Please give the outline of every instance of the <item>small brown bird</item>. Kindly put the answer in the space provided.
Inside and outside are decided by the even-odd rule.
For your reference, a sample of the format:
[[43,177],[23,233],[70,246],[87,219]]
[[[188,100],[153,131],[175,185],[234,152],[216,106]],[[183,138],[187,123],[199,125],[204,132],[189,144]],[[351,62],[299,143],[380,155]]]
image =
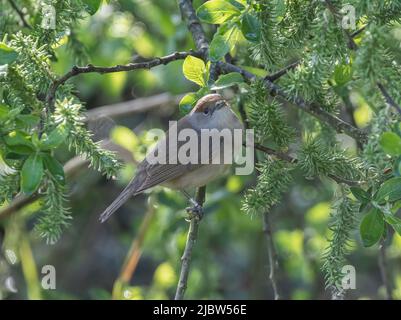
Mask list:
[[[186,129],[191,129],[198,135],[197,156],[198,160],[183,164],[179,156],[180,148],[187,142],[178,140],[176,146],[169,150],[169,136],[171,129],[167,132],[165,138],[159,141],[155,147],[138,166],[136,175],[130,182],[113,203],[101,214],[100,219],[101,223],[105,221],[132,196],[138,195],[144,191],[157,185],[162,185],[174,189],[182,191],[187,195],[185,189],[203,186],[226,172],[230,165],[223,163],[224,148],[231,144],[229,149],[234,151],[232,142],[228,142],[220,139],[220,148],[214,148],[209,140],[209,146],[201,144],[201,129],[216,129],[220,132],[224,129],[228,129],[232,132],[236,129],[243,129],[243,125],[222,96],[218,94],[209,94],[199,100],[190,113],[177,122],[177,131],[178,135]],[[165,164],[152,162],[150,157],[155,155],[160,156],[165,156],[166,160]],[[205,152],[208,152],[209,164],[202,164],[200,158],[205,156]],[[219,162],[213,161],[220,153]],[[191,202],[196,205],[195,201],[191,199]]]

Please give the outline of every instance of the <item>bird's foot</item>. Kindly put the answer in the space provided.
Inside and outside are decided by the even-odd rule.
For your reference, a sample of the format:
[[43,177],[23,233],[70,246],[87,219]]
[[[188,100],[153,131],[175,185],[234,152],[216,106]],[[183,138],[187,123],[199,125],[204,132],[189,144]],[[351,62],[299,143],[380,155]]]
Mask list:
[[189,222],[193,219],[197,219],[195,220],[200,221],[203,217],[203,207],[197,203],[195,201],[194,204],[192,207],[188,207],[187,206],[186,211],[189,217],[185,220]]

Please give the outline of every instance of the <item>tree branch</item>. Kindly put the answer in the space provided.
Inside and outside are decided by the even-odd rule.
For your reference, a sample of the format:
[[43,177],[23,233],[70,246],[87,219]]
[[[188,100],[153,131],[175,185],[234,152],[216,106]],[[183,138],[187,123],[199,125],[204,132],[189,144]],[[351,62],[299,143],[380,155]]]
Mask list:
[[401,115],[401,108],[389,94],[387,90],[385,88],[381,83],[378,83],[377,85],[383,96],[388,104],[389,105],[395,108],[400,115]]
[[187,21],[187,25],[188,29],[191,33],[197,49],[205,59],[209,46],[205,33],[193,7],[191,0],[178,0],[178,3],[183,19]]
[[[190,220],[190,224],[187,239],[186,244],[183,255],[181,259],[182,262],[180,275],[175,296],[175,300],[183,300],[184,296],[187,285],[193,249],[197,239],[200,220],[197,216],[193,215]],[[196,198],[196,202],[202,207],[205,200],[206,186],[198,188]]]
[[273,74],[269,75],[268,75],[264,78],[266,82],[267,81],[273,82],[277,80],[286,74],[291,70],[295,69],[300,63],[300,61],[297,61],[293,63],[280,70]]
[[57,89],[64,84],[70,79],[78,75],[88,73],[97,73],[104,74],[109,73],[124,72],[136,70],[141,69],[150,69],[157,66],[161,65],[165,65],[171,62],[178,60],[185,59],[189,55],[200,57],[201,56],[198,52],[191,51],[187,52],[176,52],[166,56],[161,57],[157,57],[147,61],[134,63],[130,63],[125,65],[118,65],[110,67],[103,67],[91,65],[90,64],[84,67],[75,66],[68,72],[63,76],[53,82],[48,92],[46,99],[47,106],[50,111],[54,103]]
[[24,26],[29,29],[33,29],[27,21],[25,17],[25,15],[22,11],[15,3],[13,0],[8,0],[8,1],[13,9],[14,9],[20,18]]
[[268,212],[263,213],[263,231],[265,235],[268,249],[269,269],[270,267],[269,278],[273,287],[274,300],[280,300],[280,295],[278,289],[277,281],[276,276],[276,272],[278,263],[277,258],[277,253],[275,248],[273,236],[271,228],[270,216]]
[[[344,133],[352,137],[356,140],[362,143],[367,143],[367,137],[366,133],[339,118],[324,110],[321,106],[316,103],[308,103],[300,97],[293,97],[288,94],[276,84],[266,78],[264,82],[267,89],[272,96],[278,96],[289,102],[293,105],[328,124],[340,133]],[[226,73],[233,72],[238,72],[249,82],[253,81],[257,79],[255,75],[241,68],[231,64],[222,62],[218,62],[218,66]]]

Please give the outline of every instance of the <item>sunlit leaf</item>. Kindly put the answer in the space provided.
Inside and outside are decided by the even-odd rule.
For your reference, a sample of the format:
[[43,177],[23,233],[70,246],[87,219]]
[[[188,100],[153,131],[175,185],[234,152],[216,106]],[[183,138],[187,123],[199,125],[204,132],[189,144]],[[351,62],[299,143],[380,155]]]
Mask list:
[[189,80],[197,84],[202,87],[205,87],[207,84],[207,69],[205,64],[204,61],[198,58],[191,56],[187,56],[183,64],[183,72],[185,77]]
[[237,16],[240,14],[240,10],[233,5],[226,1],[222,0],[212,0],[205,3],[198,8],[196,13],[200,20],[206,23],[215,24],[221,24],[225,22],[235,16]]
[[395,232],[396,231],[400,236],[401,234],[401,219],[393,215],[387,214],[385,214],[384,217],[385,221],[389,224],[391,225]]
[[66,128],[64,125],[60,125],[54,129],[48,136],[43,136],[42,140],[41,138],[40,146],[42,150],[48,150],[56,148],[64,142],[67,137],[68,133]]

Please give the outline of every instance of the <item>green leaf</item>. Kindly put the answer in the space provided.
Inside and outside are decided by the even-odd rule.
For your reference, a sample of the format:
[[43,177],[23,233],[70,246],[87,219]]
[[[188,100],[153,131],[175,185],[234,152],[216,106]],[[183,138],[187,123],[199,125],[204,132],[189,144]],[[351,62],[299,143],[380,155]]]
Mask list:
[[226,41],[224,37],[216,33],[210,45],[209,54],[209,59],[214,62],[218,61],[223,57],[230,51],[230,47]]
[[238,26],[234,25],[227,29],[227,28],[220,27],[218,32],[224,39],[230,48],[230,51],[234,49],[237,44],[242,37],[242,33]]
[[381,204],[387,202],[393,202],[398,200],[401,199],[401,177],[397,177],[390,179],[383,183],[376,195],[374,196],[374,200]]
[[40,144],[40,148],[43,150],[48,150],[57,148],[60,145],[64,142],[68,134],[68,133],[65,126],[64,125],[60,125],[54,129],[48,136],[44,135],[41,140]]
[[384,133],[383,133],[380,140],[380,144],[383,149],[386,153],[390,155],[395,156],[401,155],[401,137],[396,134],[397,133],[391,132],[386,132]]
[[207,68],[203,60],[200,59],[192,56],[187,56],[183,64],[183,72],[185,77],[189,80],[201,86],[202,87],[207,87],[208,72]]
[[196,103],[198,99],[199,98],[197,93],[188,93],[182,98],[179,104],[180,113],[184,115],[190,112]]
[[29,147],[32,151],[35,149],[34,146],[31,141],[31,137],[23,132],[15,130],[11,132],[4,138],[7,145],[10,146],[19,146],[17,145]]
[[239,10],[242,11],[245,9],[246,1],[247,0],[227,0],[227,2],[228,2],[234,6]]
[[370,201],[371,199],[370,194],[369,194],[361,188],[357,187],[351,187],[350,189],[352,193],[355,197],[358,200],[362,203],[365,203]]
[[49,155],[44,155],[43,160],[44,160],[44,164],[46,168],[55,179],[57,181],[62,185],[66,184],[65,183],[65,175],[63,167],[56,159]]
[[9,109],[7,105],[3,104],[0,103],[0,121],[4,121],[8,119],[9,111]]
[[84,4],[86,4],[87,10],[87,12],[93,15],[97,12],[101,5],[102,1],[103,0],[83,0]]
[[18,128],[31,128],[35,126],[39,123],[40,119],[40,117],[33,115],[18,115],[16,118],[16,124]]
[[391,225],[395,232],[397,232],[401,237],[401,219],[395,216],[387,214],[385,214],[384,217],[385,221],[389,224]]
[[384,230],[384,221],[382,213],[376,208],[371,210],[368,214],[365,215],[361,223],[360,228],[360,232],[363,244],[366,248],[372,246],[379,241],[383,234]]
[[42,157],[38,154],[33,154],[28,157],[23,166],[21,172],[21,191],[26,194],[29,195],[35,192],[38,188],[41,182],[43,175],[43,161]]
[[2,42],[0,42],[0,65],[10,64],[11,63],[15,61],[18,57],[18,53],[4,43]]
[[236,72],[232,72],[224,75],[221,75],[214,84],[211,89],[214,90],[219,90],[225,88],[244,82],[243,78],[241,74]]
[[241,23],[241,30],[243,34],[246,39],[252,42],[259,42],[260,38],[260,34],[261,26],[260,22],[257,17],[248,13],[243,16]]
[[352,80],[352,69],[350,65],[348,64],[339,64],[341,65],[336,65],[334,72],[334,80],[337,86],[343,86]]
[[197,9],[196,13],[199,19],[203,22],[213,24],[221,24],[234,17],[235,16],[239,16],[241,12],[233,5],[226,1],[222,0],[212,0],[206,2]]

